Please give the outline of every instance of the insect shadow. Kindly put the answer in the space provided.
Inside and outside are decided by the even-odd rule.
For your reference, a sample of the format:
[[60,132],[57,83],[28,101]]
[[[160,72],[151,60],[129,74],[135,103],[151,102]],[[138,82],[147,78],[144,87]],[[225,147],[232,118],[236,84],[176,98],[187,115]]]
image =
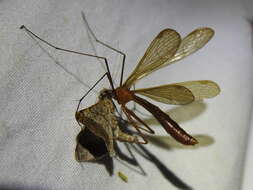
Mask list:
[[[136,159],[133,154],[132,151],[133,150],[147,160],[154,164],[161,173],[166,180],[167,180],[176,187],[180,189],[190,190],[192,188],[172,171],[164,164],[159,160],[156,155],[152,154],[145,146],[141,144],[137,144],[127,143],[127,149],[131,154],[132,158],[131,158],[127,156],[119,150],[117,149],[120,159],[127,161],[129,163],[139,167],[145,176],[146,174],[146,173]],[[130,133],[134,133],[127,127],[129,126],[129,122],[121,118],[117,118],[119,119],[119,125],[122,129],[125,132]]]

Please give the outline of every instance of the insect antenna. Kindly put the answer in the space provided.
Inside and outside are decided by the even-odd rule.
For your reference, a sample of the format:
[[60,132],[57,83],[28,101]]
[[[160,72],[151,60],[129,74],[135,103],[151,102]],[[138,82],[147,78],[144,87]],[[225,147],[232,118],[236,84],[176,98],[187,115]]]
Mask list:
[[105,43],[97,38],[95,34],[91,28],[89,24],[83,11],[82,12],[81,11],[82,17],[86,25],[88,30],[97,43],[98,43],[118,53],[122,55],[123,57],[122,64],[121,73],[120,82],[120,86],[122,86],[123,81],[123,77],[125,64],[126,54],[119,50],[115,48],[114,48],[106,43]]

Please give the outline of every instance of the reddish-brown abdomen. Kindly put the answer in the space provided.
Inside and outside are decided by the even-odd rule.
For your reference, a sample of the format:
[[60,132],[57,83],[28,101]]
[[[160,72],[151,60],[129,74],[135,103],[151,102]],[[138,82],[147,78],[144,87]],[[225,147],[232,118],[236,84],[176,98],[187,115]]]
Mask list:
[[198,141],[190,135],[188,134],[174,121],[165,113],[158,107],[139,97],[135,95],[133,97],[135,102],[139,104],[149,111],[157,120],[164,128],[167,132],[179,142],[186,145],[193,145],[198,143]]

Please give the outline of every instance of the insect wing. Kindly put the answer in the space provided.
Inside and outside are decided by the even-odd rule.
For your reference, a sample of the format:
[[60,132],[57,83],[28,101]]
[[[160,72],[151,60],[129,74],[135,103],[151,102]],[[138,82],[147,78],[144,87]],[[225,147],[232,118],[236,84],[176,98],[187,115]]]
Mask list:
[[170,29],[166,29],[162,31],[161,31],[152,42],[146,51],[144,55],[135,69],[123,85],[124,86],[128,88],[138,80],[142,78],[150,73],[154,71],[171,58],[173,57],[179,47],[181,40],[180,35],[174,30]]
[[170,85],[164,85],[155,87],[140,89],[135,90],[132,92],[137,93],[143,95],[159,102],[165,103],[168,104],[173,104],[178,105],[192,103],[190,102],[194,101],[194,96],[191,91],[187,88],[183,86],[172,84],[168,84]]
[[[193,53],[204,46],[214,35],[214,30],[210,28],[205,27],[199,28],[195,30],[189,34],[184,38],[181,41],[178,32],[177,34],[172,32],[171,37],[169,34],[161,40],[157,40],[158,37],[163,31],[156,37],[149,47],[142,59],[139,63],[134,71],[129,77],[126,81],[124,85],[129,88],[133,84],[138,80],[144,77],[152,72],[182,59]],[[168,51],[168,46],[163,49],[163,45],[168,41],[168,38],[171,38],[172,43],[169,47],[174,47],[175,52],[171,51],[171,54],[167,54],[164,52]],[[175,44],[177,43],[177,37],[179,37],[179,44]],[[169,30],[173,31],[174,30],[168,29],[164,31]],[[178,45],[180,46],[178,47],[175,46]]]
[[211,98],[219,94],[220,90],[219,86],[214,82],[213,81],[205,80],[202,80],[198,81],[189,81],[178,83],[166,85],[159,86],[151,88],[149,88],[134,90],[133,92],[146,96],[152,99],[163,103],[179,105],[191,103],[193,101],[200,100],[206,98]]
[[220,88],[217,83],[214,82],[209,80],[199,80],[197,81],[188,81],[179,83],[175,83],[175,85],[179,85],[184,87],[190,90],[194,96],[195,101],[196,101],[208,98],[212,98],[216,96],[220,93]]
[[195,52],[204,46],[214,35],[214,30],[210,28],[204,27],[203,28],[199,28],[195,30],[182,39],[182,40],[179,47],[173,57],[165,63],[161,65],[158,69],[159,69],[182,59]]

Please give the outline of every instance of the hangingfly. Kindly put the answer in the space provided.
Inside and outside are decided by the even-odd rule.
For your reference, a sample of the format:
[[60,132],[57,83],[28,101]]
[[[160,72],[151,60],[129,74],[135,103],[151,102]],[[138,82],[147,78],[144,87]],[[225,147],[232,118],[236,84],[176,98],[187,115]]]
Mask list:
[[[90,32],[97,42],[123,56],[120,83],[119,87],[115,88],[107,59],[103,57],[62,48],[55,46],[36,35],[23,25],[19,28],[27,30],[28,34],[32,35],[48,45],[58,50],[71,53],[93,57],[104,60],[107,71],[84,96],[80,99],[76,113],[76,120],[84,125],[95,135],[101,137],[104,141],[110,155],[114,156],[113,141],[116,140],[125,141],[133,143],[146,144],[148,141],[145,135],[142,131],[146,131],[153,134],[155,132],[140,118],[131,110],[126,107],[126,104],[132,100],[150,112],[167,132],[175,139],[179,142],[186,145],[193,145],[198,143],[196,139],[183,130],[176,122],[171,119],[169,115],[164,112],[158,107],[135,94],[139,94],[160,102],[167,104],[181,105],[188,104],[195,101],[214,97],[219,94],[220,90],[219,86],[214,81],[206,80],[188,81],[179,83],[169,84],[154,87],[132,90],[131,87],[139,80],[155,71],[180,60],[193,53],[204,46],[213,36],[214,32],[211,28],[203,27],[195,30],[182,39],[178,33],[172,29],[165,29],[160,32],[151,43],[144,55],[136,67],[123,84],[123,78],[126,55],[122,52],[97,39],[88,24],[83,13],[83,18],[87,25]],[[84,98],[106,75],[112,88],[103,90],[100,95],[98,103],[90,107],[83,110],[79,110],[80,103]],[[117,101],[128,120],[137,131],[142,140],[141,142],[137,137],[123,133],[118,127],[116,123],[115,109],[113,106],[113,99]],[[142,127],[137,123],[143,124]]]

